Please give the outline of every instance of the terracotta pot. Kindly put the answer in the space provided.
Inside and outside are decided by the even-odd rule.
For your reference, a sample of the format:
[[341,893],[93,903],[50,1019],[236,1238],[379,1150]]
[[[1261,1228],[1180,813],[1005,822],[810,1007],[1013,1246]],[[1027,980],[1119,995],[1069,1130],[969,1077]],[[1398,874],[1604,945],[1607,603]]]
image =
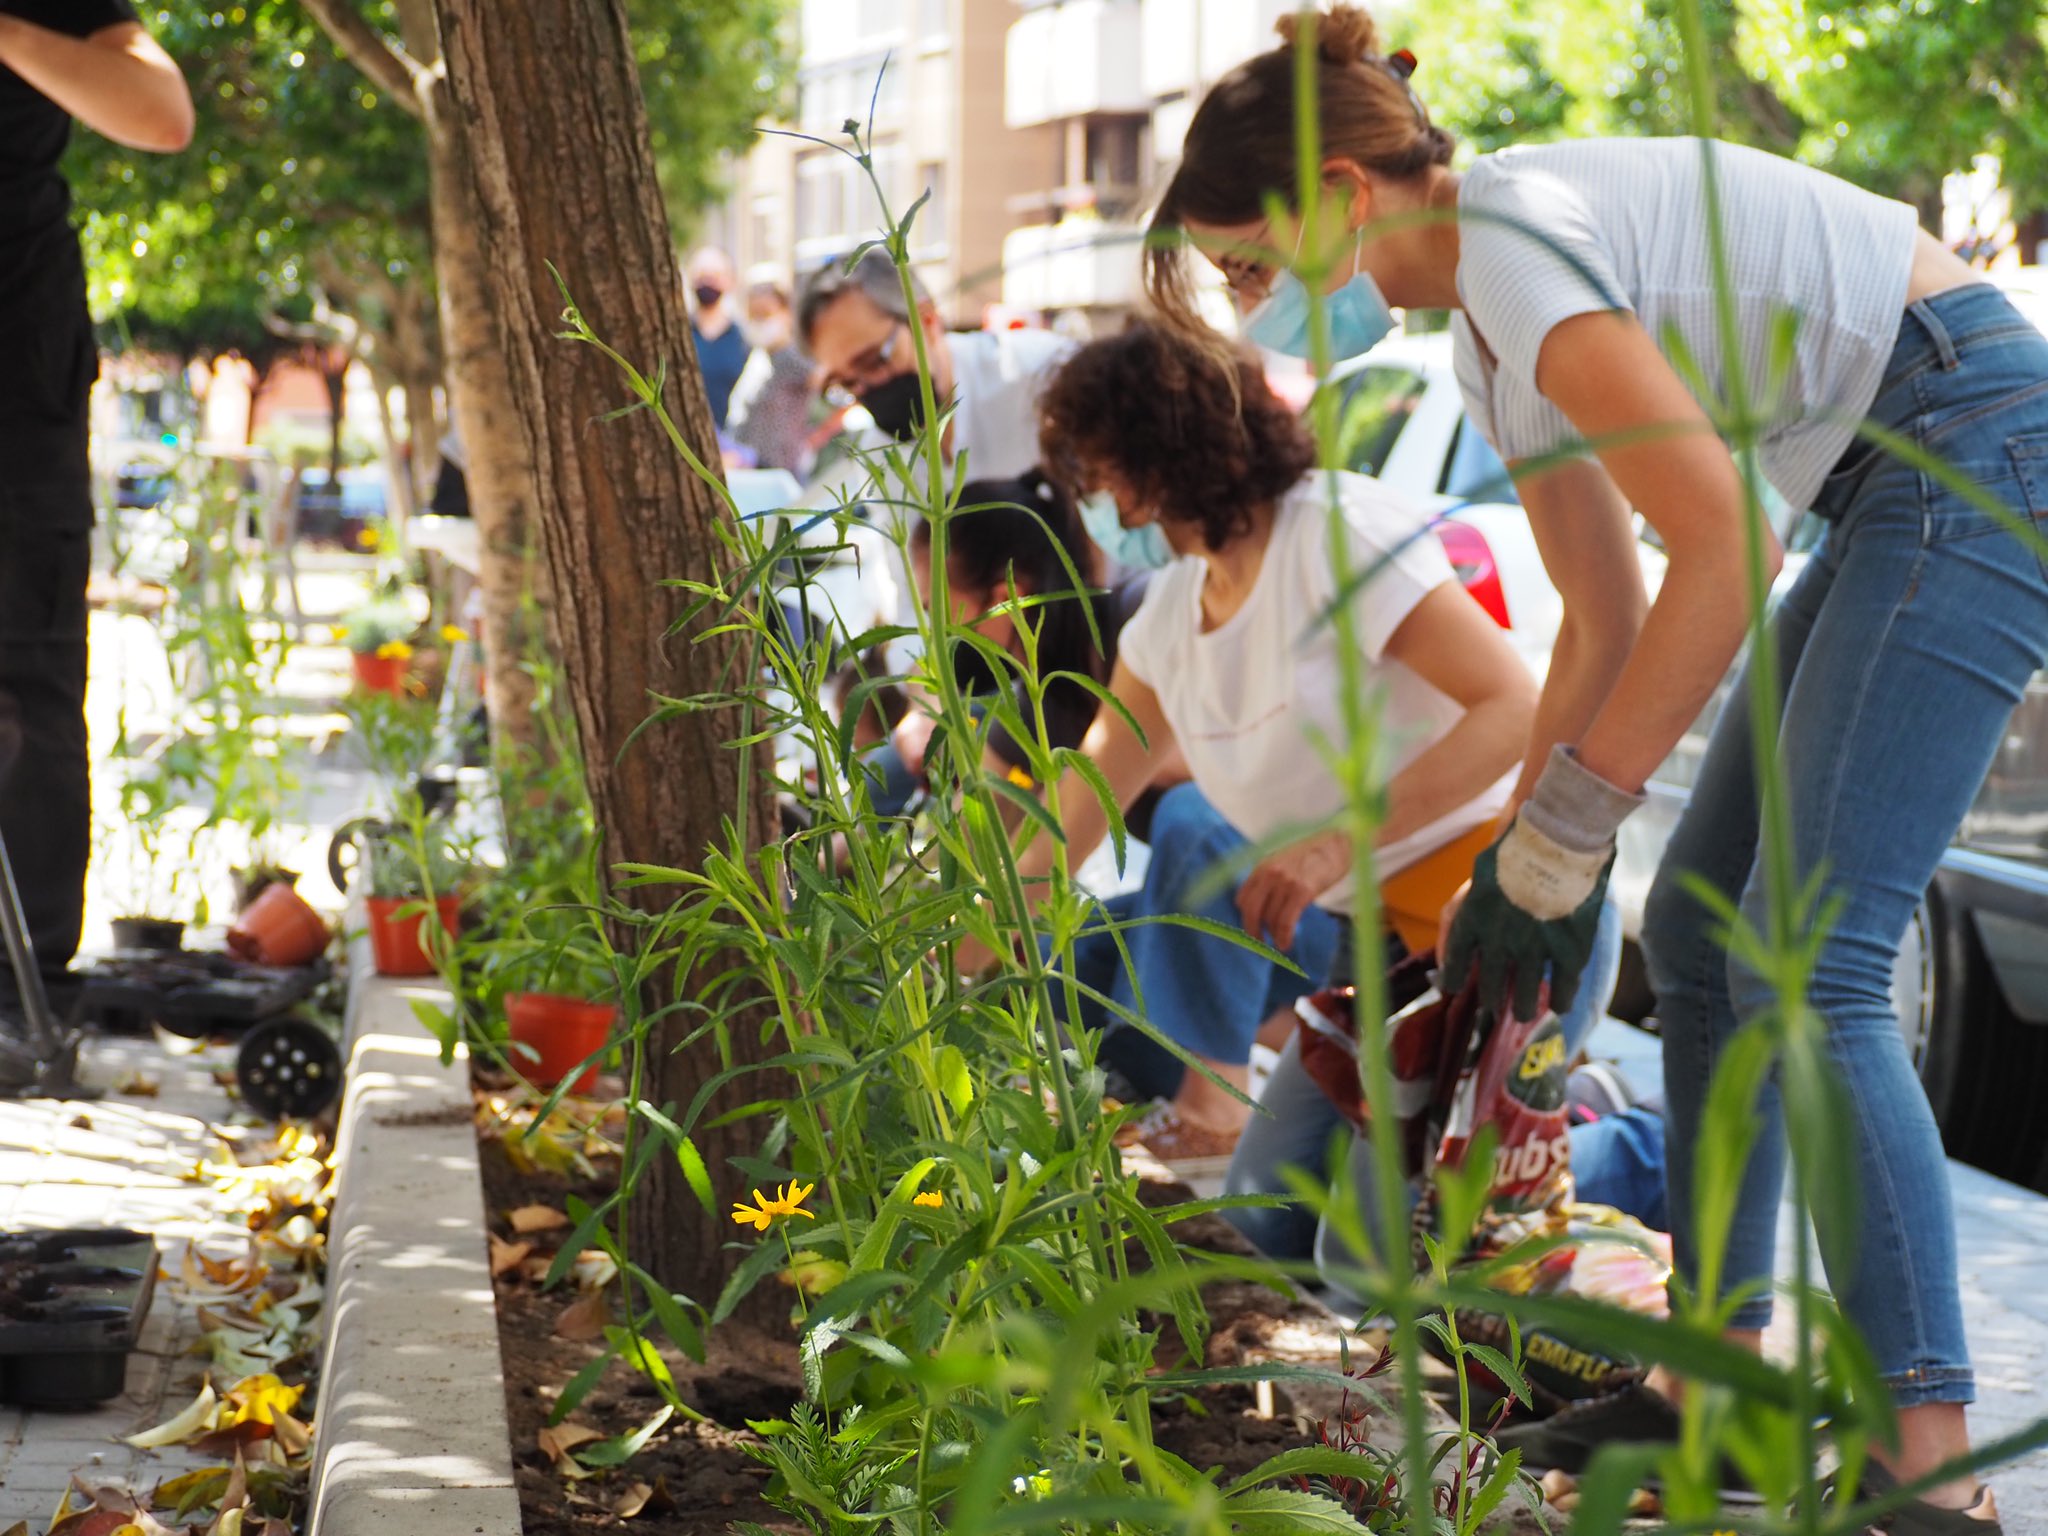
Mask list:
[[514,1044],[530,1046],[537,1054],[537,1061],[516,1050],[509,1054],[514,1067],[537,1086],[551,1087],[576,1074],[569,1086],[571,1093],[588,1094],[594,1091],[597,1069],[595,1061],[578,1073],[577,1067],[601,1048],[608,1038],[619,1013],[617,1005],[546,994],[511,994],[505,998],[509,1038]]
[[[435,968],[421,937],[426,914],[423,897],[369,898],[366,902],[373,955],[377,974],[392,977],[421,976],[432,974]],[[443,930],[453,936],[457,931],[461,898],[451,895],[438,897],[434,903]]]
[[352,668],[358,690],[369,693],[380,693],[396,697],[403,696],[408,666],[408,657],[382,657],[372,653],[352,653]]
[[237,910],[244,910],[254,902],[271,883],[282,883],[295,888],[300,872],[276,868],[260,868],[243,871],[235,871],[232,876],[237,902]]
[[111,925],[115,949],[167,952],[181,950],[184,921],[141,917],[124,917],[113,920]]
[[282,967],[302,965],[322,954],[331,936],[322,917],[287,885],[272,884],[244,911],[225,937],[229,948],[238,957],[264,965]]

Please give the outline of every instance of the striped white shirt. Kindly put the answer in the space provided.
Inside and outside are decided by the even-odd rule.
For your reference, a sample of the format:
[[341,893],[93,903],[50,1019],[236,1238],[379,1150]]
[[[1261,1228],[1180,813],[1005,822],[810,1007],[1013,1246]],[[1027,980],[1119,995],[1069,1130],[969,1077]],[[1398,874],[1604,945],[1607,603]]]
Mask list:
[[[1539,347],[1553,327],[1578,313],[1630,310],[1675,362],[1674,332],[1711,392],[1726,398],[1730,375],[1717,316],[1700,140],[1691,138],[1591,140],[1514,148],[1481,157],[1460,182],[1458,205],[1461,253],[1456,278],[1463,309],[1453,322],[1457,376],[1471,415],[1500,455],[1510,461],[1558,450],[1581,437],[1534,383]],[[1712,144],[1741,353],[1738,366],[1765,421],[1759,454],[1764,475],[1794,508],[1808,507],[1875,397],[1902,321],[1917,226],[1913,210],[1806,166],[1746,147]],[[1787,371],[1772,392],[1771,363],[1783,315],[1798,318]]]

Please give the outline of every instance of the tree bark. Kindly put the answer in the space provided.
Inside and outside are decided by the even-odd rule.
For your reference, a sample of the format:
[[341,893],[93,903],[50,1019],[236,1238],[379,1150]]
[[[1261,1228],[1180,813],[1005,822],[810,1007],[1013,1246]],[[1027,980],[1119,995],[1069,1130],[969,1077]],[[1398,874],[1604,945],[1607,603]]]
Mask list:
[[429,0],[400,0],[397,10],[403,45],[371,26],[355,0],[301,0],[341,51],[397,107],[423,119],[429,150],[429,182],[440,318],[451,410],[465,443],[467,479],[480,548],[485,697],[491,720],[493,750],[502,765],[511,753],[538,751],[542,740],[532,713],[536,687],[526,665],[541,639],[537,631],[547,605],[538,577],[530,512],[533,468],[496,341],[496,330],[459,118],[448,100]]
[[485,682],[493,748],[502,765],[510,752],[537,752],[541,739],[533,714],[536,682],[526,663],[545,643],[540,623],[550,606],[544,572],[535,557],[538,536],[533,513],[536,467],[520,415],[493,305],[491,258],[484,244],[462,115],[450,99],[445,75],[422,87],[428,110],[433,219],[442,339],[449,385],[450,410],[463,442],[465,477],[482,554],[478,576],[485,640]]
[[[605,425],[597,419],[630,399],[617,368],[595,349],[556,339],[563,302],[547,263],[555,264],[593,330],[649,374],[669,362],[667,405],[704,463],[718,464],[715,431],[696,361],[621,0],[562,0],[546,6],[504,6],[496,0],[437,0],[449,88],[461,117],[481,216],[475,235],[489,258],[507,382],[531,445],[542,548],[560,601],[553,610],[607,866],[626,860],[696,868],[749,787],[743,831],[749,851],[767,838],[773,814],[764,747],[748,757],[727,745],[733,722],[710,714],[683,715],[641,732],[655,694],[684,698],[727,685],[734,645],[668,633],[682,603],[661,577],[709,578],[720,549],[714,529],[725,507],[681,460],[647,411]],[[636,1258],[666,1284],[710,1305],[730,1269],[722,1249],[730,1228],[689,1195],[674,1158],[657,1158],[630,1214]],[[758,1120],[705,1129],[721,1113],[780,1089],[753,1074],[730,1083],[710,1104],[695,1138],[718,1184],[728,1183],[730,1155],[753,1151]],[[714,1045],[676,1052],[685,1024],[656,1028],[648,1098],[683,1105],[721,1064]],[[739,1061],[764,1059],[757,1029],[735,1026],[730,1045]],[[669,894],[649,888],[617,894],[646,910],[660,910]]]

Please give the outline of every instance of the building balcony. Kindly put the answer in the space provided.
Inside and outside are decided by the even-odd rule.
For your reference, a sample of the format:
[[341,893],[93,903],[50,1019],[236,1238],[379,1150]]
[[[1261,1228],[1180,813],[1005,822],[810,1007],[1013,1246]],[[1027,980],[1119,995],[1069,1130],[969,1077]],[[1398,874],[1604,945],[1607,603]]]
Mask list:
[[1293,0],[1141,0],[1141,83],[1148,96],[1156,98],[1199,91],[1238,64],[1278,43],[1273,28],[1278,17],[1297,8]]
[[1011,308],[1043,311],[1131,306],[1139,299],[1144,230],[1139,224],[1076,216],[1051,225],[1030,225],[1012,231],[1004,240],[1002,302]]
[[1140,58],[1142,0],[1062,0],[1028,10],[1010,27],[1006,37],[1005,122],[1013,129],[1095,114],[1141,113],[1152,104],[1143,82]]

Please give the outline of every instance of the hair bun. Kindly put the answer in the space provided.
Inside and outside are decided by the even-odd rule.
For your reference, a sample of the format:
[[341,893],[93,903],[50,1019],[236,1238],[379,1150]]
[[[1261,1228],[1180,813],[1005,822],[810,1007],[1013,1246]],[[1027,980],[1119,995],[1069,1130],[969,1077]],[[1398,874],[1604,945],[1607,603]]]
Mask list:
[[1311,27],[1317,53],[1325,62],[1341,65],[1359,62],[1376,55],[1379,45],[1379,30],[1372,16],[1363,7],[1339,2],[1325,12],[1302,10],[1283,15],[1276,23],[1276,30],[1290,49],[1299,45],[1302,25]]

